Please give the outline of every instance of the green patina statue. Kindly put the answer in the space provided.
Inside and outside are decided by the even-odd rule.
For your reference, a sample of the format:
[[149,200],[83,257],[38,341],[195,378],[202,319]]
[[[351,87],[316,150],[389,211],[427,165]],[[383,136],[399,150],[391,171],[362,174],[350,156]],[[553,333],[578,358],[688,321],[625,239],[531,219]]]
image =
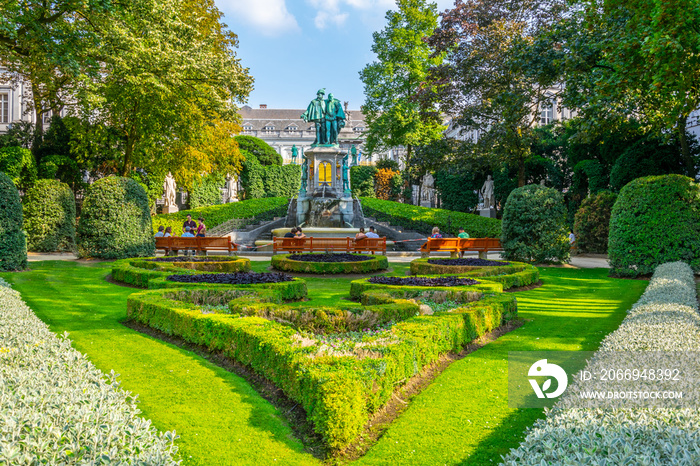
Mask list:
[[339,133],[345,125],[346,116],[342,105],[339,100],[334,98],[332,93],[328,93],[328,99],[324,101],[325,89],[319,89],[317,93],[317,97],[309,103],[307,110],[300,116],[305,122],[314,122],[316,133],[316,137],[312,146],[327,145],[337,145]]

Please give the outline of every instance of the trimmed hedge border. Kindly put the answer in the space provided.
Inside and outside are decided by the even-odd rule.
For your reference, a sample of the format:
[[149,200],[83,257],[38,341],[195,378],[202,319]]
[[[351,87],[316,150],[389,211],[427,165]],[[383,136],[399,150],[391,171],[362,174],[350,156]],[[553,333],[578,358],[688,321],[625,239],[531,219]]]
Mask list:
[[[429,258],[420,258],[412,261],[410,265],[410,270],[412,274],[421,275],[449,275],[458,274],[462,277],[474,278],[485,277],[487,281],[501,283],[504,290],[516,287],[529,286],[539,281],[539,271],[536,267],[526,263],[509,261],[511,265],[501,266],[484,266],[480,267],[464,266],[454,266],[430,264],[428,262]],[[444,260],[457,260],[455,259],[441,259]]]
[[115,261],[112,266],[112,278],[116,281],[142,288],[149,288],[149,282],[157,278],[163,278],[173,274],[210,272],[217,273],[225,273],[246,272],[251,269],[250,260],[245,258],[221,256],[221,260],[209,262],[157,262],[151,261],[154,257],[148,258],[126,259]]
[[353,256],[368,257],[372,259],[355,262],[308,262],[289,259],[290,254],[272,256],[271,264],[273,268],[283,271],[301,273],[326,274],[364,274],[387,269],[389,265],[387,257],[382,255],[371,255],[353,254]]
[[[270,297],[250,288],[251,293],[246,293],[240,286],[222,285],[216,288],[183,288],[157,278],[149,283],[150,288],[160,282],[171,289],[136,293],[128,297],[128,317],[170,335],[177,335],[192,343],[207,346],[210,351],[217,352],[248,366],[278,386],[289,397],[302,405],[315,429],[332,451],[342,450],[361,433],[371,414],[386,403],[398,385],[414,376],[445,353],[459,350],[466,344],[516,316],[517,308],[515,297],[499,293],[502,287],[496,283],[476,285],[477,289],[453,291],[454,300],[465,302],[464,306],[445,313],[422,316],[415,315],[420,309],[418,304],[392,294],[393,290],[367,294],[366,303],[385,317],[407,318],[381,333],[362,338],[361,354],[348,355],[344,352],[335,352],[328,346],[315,347],[293,327],[257,316],[269,312],[268,317],[284,320],[283,313],[294,310],[269,305]],[[231,311],[256,316],[243,317],[239,314],[222,314],[202,309],[193,309],[193,301],[204,302],[199,298],[188,298],[188,293],[200,293],[219,305],[216,292],[233,296],[229,307]],[[445,289],[420,287],[414,297],[445,293]],[[307,318],[322,319],[326,308],[306,310]],[[318,348],[314,355],[311,347]]]
[[[700,422],[700,414],[695,407],[616,408],[612,407],[581,408],[571,393],[578,393],[576,385],[566,391],[564,397],[547,413],[547,417],[535,422],[518,448],[511,450],[501,464],[509,466],[540,464],[613,464],[696,465],[700,463],[700,438],[697,433]],[[700,318],[693,269],[682,261],[658,265],[645,292],[629,313],[618,329],[607,336],[589,364],[605,363],[611,355],[636,354],[634,367],[646,368],[652,365],[636,358],[660,352],[686,352],[697,353],[700,349]],[[572,377],[575,385],[580,378],[576,375]]]
[[404,297],[409,299],[419,297],[425,298],[433,294],[441,296],[446,296],[446,299],[457,301],[475,301],[484,296],[485,293],[503,292],[503,287],[501,284],[484,280],[477,285],[441,287],[388,285],[368,282],[371,277],[352,281],[351,284],[350,294],[352,299],[358,300],[362,300],[362,294],[371,290],[386,290],[390,292],[400,292]]
[[93,365],[86,356],[73,348],[66,334],[57,337],[32,311],[22,300],[19,293],[11,289],[4,280],[0,279],[0,395],[3,417],[12,422],[4,422],[0,435],[0,450],[3,464],[144,464],[175,465],[181,463],[173,459],[179,449],[173,444],[177,437],[174,432],[158,432],[149,419],[144,419],[136,405],[136,397],[121,389],[114,373],[104,374]]

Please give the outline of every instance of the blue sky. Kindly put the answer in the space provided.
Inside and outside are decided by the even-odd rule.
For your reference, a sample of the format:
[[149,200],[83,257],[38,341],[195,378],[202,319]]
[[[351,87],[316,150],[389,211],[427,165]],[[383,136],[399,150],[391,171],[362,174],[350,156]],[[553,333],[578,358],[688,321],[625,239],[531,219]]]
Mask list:
[[[247,103],[255,109],[261,104],[267,104],[269,108],[304,108],[320,88],[325,88],[341,101],[348,101],[350,109],[358,109],[364,101],[363,87],[358,72],[375,58],[371,51],[372,33],[385,27],[385,11],[395,8],[395,0],[215,0],[218,7],[224,14],[224,21],[240,40],[238,54],[244,66],[248,68],[256,81]],[[455,0],[437,0],[438,12],[450,7]]]

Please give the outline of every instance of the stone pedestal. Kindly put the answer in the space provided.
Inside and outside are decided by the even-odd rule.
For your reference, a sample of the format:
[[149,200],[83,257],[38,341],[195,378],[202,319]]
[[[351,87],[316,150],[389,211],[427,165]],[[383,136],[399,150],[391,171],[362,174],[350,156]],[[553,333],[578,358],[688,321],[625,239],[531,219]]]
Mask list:
[[299,192],[296,204],[296,225],[343,228],[354,224],[354,203],[351,193],[348,178],[348,189],[343,190],[343,170],[342,161],[346,154],[336,146],[317,146],[305,151],[304,155],[308,160],[308,177],[305,190]]
[[480,209],[479,212],[481,216],[486,217],[492,218],[496,218],[496,209],[492,208],[487,208],[489,209]]
[[163,214],[175,213],[179,211],[179,209],[177,205],[174,205],[170,206],[164,206],[162,210]]

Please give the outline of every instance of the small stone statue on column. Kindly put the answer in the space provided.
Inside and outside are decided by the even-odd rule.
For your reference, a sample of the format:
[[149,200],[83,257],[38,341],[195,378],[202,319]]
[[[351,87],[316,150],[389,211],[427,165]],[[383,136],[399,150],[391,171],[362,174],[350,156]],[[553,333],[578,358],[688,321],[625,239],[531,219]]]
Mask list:
[[237,189],[238,181],[236,176],[234,175],[227,174],[226,182],[225,203],[236,202],[238,201],[237,196]]
[[482,187],[480,191],[483,197],[484,201],[484,209],[495,209],[494,183],[490,174]]
[[353,145],[350,150],[352,157],[352,161],[351,166],[357,166],[358,164],[358,158],[357,149],[355,145]]
[[164,181],[164,202],[163,213],[169,213],[178,212],[178,208],[176,202],[176,183],[174,178],[171,172],[169,172]]

